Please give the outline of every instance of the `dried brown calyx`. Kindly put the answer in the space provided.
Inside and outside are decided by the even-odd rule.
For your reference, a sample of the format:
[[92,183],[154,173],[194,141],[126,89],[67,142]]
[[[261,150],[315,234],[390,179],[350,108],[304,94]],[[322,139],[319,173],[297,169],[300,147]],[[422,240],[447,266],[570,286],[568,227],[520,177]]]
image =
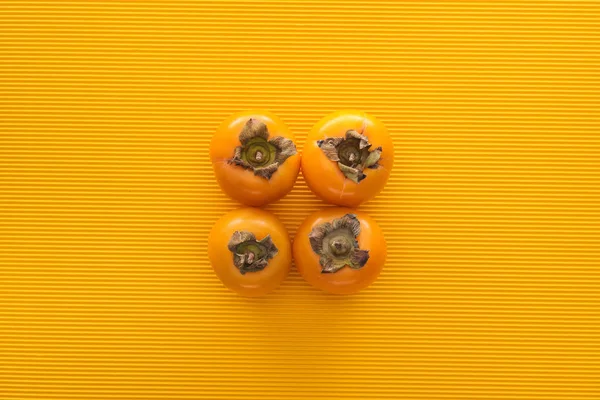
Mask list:
[[242,145],[235,148],[234,155],[228,162],[253,171],[255,175],[262,177],[268,180],[285,161],[289,157],[297,153],[295,145],[292,140],[279,136],[269,139],[269,134],[267,126],[261,121],[251,117],[246,123],[239,136],[239,140]]
[[334,273],[346,266],[348,266],[353,269],[360,269],[365,265],[369,258],[369,251],[359,249],[357,238],[360,233],[360,223],[355,214],[347,214],[338,219],[334,219],[331,223],[327,222],[315,226],[309,235],[309,241],[314,252],[320,256],[320,264],[322,268],[321,273]]
[[272,241],[270,235],[268,235],[258,242],[253,233],[244,231],[235,231],[228,244],[229,249],[233,255],[234,264],[240,271],[242,275],[248,272],[255,272],[263,270],[268,264],[268,261],[277,254],[278,250]]
[[345,177],[357,183],[367,178],[363,171],[367,168],[375,169],[379,167],[379,161],[381,157],[382,147],[378,147],[371,151],[372,146],[369,142],[367,137],[360,133],[354,130],[349,130],[344,137],[328,138],[324,140],[319,140],[317,144],[329,159],[337,163],[339,168]]

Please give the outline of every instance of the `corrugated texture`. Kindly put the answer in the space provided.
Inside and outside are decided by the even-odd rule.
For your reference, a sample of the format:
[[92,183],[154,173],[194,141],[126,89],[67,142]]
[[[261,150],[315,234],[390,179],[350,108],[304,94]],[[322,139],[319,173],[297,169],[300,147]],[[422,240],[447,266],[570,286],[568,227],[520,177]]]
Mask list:
[[[396,399],[599,399],[599,291],[600,275],[599,2],[410,2],[345,0],[333,2],[130,1],[1,2],[0,11],[0,399]],[[380,280],[364,293],[351,297],[332,297],[313,290],[294,272],[278,291],[265,299],[246,300],[224,290],[208,265],[206,242],[210,227],[220,215],[236,206],[217,189],[206,151],[212,132],[226,115],[245,108],[268,108],[285,119],[302,144],[311,125],[329,111],[353,107],[373,113],[387,124],[396,141],[396,167],[384,193],[363,208],[382,224],[389,244],[389,261]],[[271,207],[293,233],[304,216],[321,206],[301,180],[289,197]]]

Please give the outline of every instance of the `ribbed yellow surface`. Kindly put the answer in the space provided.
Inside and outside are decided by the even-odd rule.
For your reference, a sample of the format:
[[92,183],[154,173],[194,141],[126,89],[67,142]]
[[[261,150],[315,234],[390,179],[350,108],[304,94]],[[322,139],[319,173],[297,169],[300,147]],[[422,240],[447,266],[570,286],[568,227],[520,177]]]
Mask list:
[[[600,169],[599,96],[600,2],[517,1],[459,2],[334,1],[186,2],[158,1],[1,2],[0,20],[0,399],[290,399],[599,399]],[[220,192],[209,165],[206,146],[218,123],[229,114],[247,108],[268,108],[285,119],[302,144],[311,125],[331,110],[351,108],[369,111],[387,124],[396,142],[396,166],[385,192],[364,207],[385,229],[390,257],[382,277],[367,291],[352,297],[333,297],[312,289],[294,272],[277,292],[263,299],[242,299],[223,288],[208,265],[206,237],[215,219],[236,205]],[[271,207],[293,234],[304,216],[324,205],[311,194],[301,178],[290,196]]]

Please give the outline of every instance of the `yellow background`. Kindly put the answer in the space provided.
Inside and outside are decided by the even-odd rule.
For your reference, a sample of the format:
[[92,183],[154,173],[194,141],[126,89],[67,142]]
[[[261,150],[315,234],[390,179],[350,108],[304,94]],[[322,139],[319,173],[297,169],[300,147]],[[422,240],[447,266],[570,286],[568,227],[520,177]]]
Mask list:
[[[287,399],[599,399],[599,182],[599,2],[454,2],[336,1],[186,2],[158,1],[1,2],[0,12],[0,399]],[[212,222],[236,205],[219,191],[208,160],[207,145],[218,123],[230,113],[249,108],[268,108],[284,119],[302,144],[311,125],[335,109],[356,108],[371,112],[387,124],[396,144],[396,167],[384,193],[363,207],[383,226],[389,245],[389,257],[383,276],[361,295],[333,298],[310,288],[294,271],[279,290],[264,299],[247,300],[224,290],[208,264],[206,242]],[[324,205],[309,192],[301,177],[292,194],[271,207],[293,234],[305,215]]]

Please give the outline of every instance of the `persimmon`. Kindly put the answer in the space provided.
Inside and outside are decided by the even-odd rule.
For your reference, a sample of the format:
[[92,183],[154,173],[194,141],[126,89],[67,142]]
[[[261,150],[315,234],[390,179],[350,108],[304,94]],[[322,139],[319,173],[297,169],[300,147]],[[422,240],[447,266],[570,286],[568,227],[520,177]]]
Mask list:
[[208,242],[208,253],[211,264],[216,274],[225,286],[241,295],[251,297],[264,295],[278,287],[288,274],[292,260],[290,240],[286,228],[274,215],[264,210],[246,207],[234,210],[226,214],[216,222],[211,231]]
[[301,165],[304,177],[308,186],[317,196],[330,203],[354,208],[377,195],[385,186],[393,166],[394,156],[393,144],[384,124],[372,116],[363,112],[341,111],[329,115],[320,120],[311,130],[305,143]]
[[280,199],[292,189],[300,169],[300,158],[294,142],[294,137],[285,124],[276,116],[266,111],[246,111],[232,115],[222,123],[213,137],[210,146],[210,157],[217,180],[223,191],[233,199],[250,206],[261,206]]
[[334,294],[353,294],[365,288],[377,279],[384,265],[387,253],[385,240],[382,231],[376,222],[364,212],[343,208],[327,208],[318,211],[308,216],[298,229],[293,245],[293,255],[298,270],[305,280],[315,287]]

